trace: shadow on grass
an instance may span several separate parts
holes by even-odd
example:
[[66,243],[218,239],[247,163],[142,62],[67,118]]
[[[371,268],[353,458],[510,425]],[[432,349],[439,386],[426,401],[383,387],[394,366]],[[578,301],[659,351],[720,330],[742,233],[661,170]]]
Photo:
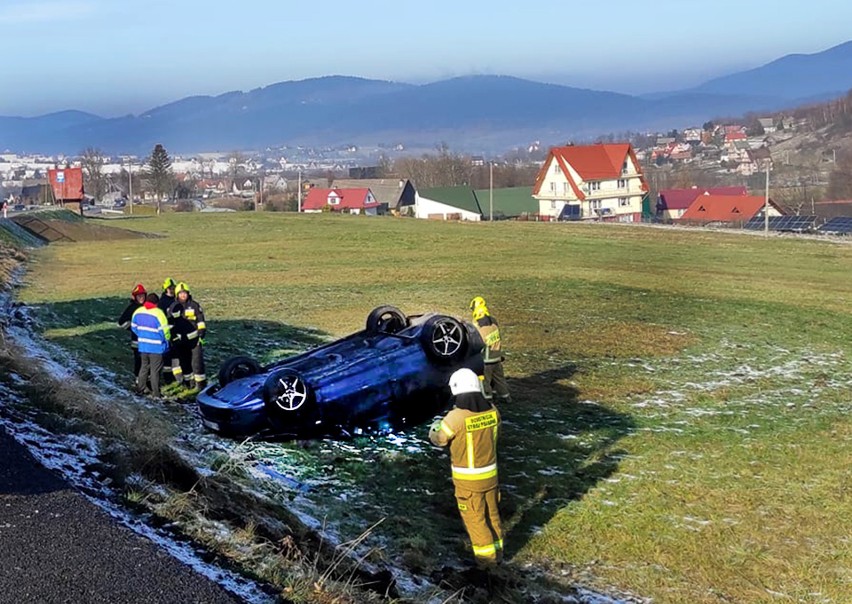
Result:
[[[32,306],[47,339],[81,356],[81,360],[90,365],[77,368],[84,377],[87,369],[95,373],[101,368],[110,370],[129,384],[133,378],[133,365],[129,331],[118,327],[117,320],[129,302],[126,298],[108,297]],[[208,332],[205,341],[205,358],[208,376],[213,377],[218,373],[221,362],[233,356],[246,354],[256,357],[261,364],[327,342],[327,335],[320,331],[301,328],[274,321],[252,320],[219,320],[214,316],[207,317]]]
[[544,527],[561,508],[581,498],[599,482],[613,474],[624,451],[614,448],[618,441],[632,431],[635,424],[630,416],[589,401],[580,401],[579,392],[571,381],[577,366],[570,365],[523,378],[508,378],[514,402],[500,406],[505,425],[500,448],[501,482],[503,489],[502,513],[506,527],[506,553],[509,558],[523,548],[537,531]]

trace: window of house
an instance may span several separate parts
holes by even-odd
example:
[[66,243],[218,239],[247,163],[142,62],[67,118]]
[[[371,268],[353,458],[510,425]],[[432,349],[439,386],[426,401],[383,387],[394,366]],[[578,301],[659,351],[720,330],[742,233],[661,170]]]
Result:
[[621,207],[625,207],[630,205],[630,201],[629,198],[625,197],[621,197],[620,199],[619,197],[619,206]]
[[330,195],[327,200],[328,204],[331,205],[337,205],[340,203],[340,199],[338,196]]
[[551,200],[551,209],[557,209],[557,203],[559,203],[555,200]]
[[623,189],[628,187],[628,183],[627,179],[619,179],[617,183],[617,185],[619,189]]
[[598,181],[592,181],[588,183],[589,185],[589,191],[599,191],[600,189],[601,183]]
[[627,174],[628,172],[629,163],[627,159],[625,159],[625,160],[622,167],[622,174]]
[[563,182],[563,194],[567,195],[569,191],[569,185],[567,182]]
[[555,174],[559,174],[560,172],[560,168],[558,162],[554,161],[553,164],[553,173]]
[[556,193],[557,188],[556,186],[556,182],[551,182],[550,185],[550,189],[552,193]]
[[590,208],[594,210],[595,209],[600,209],[601,207],[601,200],[591,200],[590,203]]

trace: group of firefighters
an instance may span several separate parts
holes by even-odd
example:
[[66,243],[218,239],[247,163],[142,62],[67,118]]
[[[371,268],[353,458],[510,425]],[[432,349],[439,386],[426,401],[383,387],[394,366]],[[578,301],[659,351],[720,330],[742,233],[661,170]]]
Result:
[[[449,385],[455,404],[444,418],[431,425],[429,440],[436,446],[449,448],[456,503],[471,542],[475,560],[480,567],[490,567],[502,562],[503,538],[498,506],[499,492],[496,447],[501,418],[495,402],[509,403],[510,397],[502,366],[503,354],[499,327],[482,297],[477,296],[469,304],[473,319],[484,342],[484,374],[482,378],[469,368],[458,369],[450,378]],[[167,277],[161,295],[148,293],[140,283],[131,291],[131,301],[118,320],[119,325],[130,330],[137,390],[140,394],[148,392],[155,398],[160,398],[160,372],[177,387],[185,384],[195,392],[206,384],[203,353],[206,326],[202,307],[192,298],[188,284]]]
[[118,319],[118,326],[130,330],[136,380],[136,391],[140,394],[148,393],[155,398],[161,397],[160,380],[162,372],[164,381],[174,395],[185,389],[189,393],[196,392],[206,386],[206,380],[203,349],[206,327],[203,310],[199,303],[194,300],[187,284],[167,277],[164,282],[162,294],[149,293],[142,284],[138,284],[132,289],[130,302]]

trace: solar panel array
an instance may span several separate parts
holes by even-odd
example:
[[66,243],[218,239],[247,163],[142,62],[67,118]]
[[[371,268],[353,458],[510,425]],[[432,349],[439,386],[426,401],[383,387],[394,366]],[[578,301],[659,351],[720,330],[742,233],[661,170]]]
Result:
[[836,217],[829,220],[819,228],[820,233],[842,234],[847,235],[852,233],[852,217]]
[[[769,230],[784,232],[806,232],[814,230],[817,216],[769,216]],[[745,229],[754,230],[763,230],[765,227],[765,220],[763,216],[756,216],[749,220],[744,226]]]

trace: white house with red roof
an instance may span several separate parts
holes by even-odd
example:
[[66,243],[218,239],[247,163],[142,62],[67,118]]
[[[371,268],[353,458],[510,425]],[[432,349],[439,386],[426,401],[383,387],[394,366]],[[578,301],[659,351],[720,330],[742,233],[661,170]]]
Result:
[[597,219],[626,222],[641,222],[643,198],[649,190],[631,144],[600,144],[556,147],[551,149],[538,174],[532,195],[539,203],[539,214],[556,219],[570,219],[574,220]]
[[377,201],[369,188],[322,188],[314,187],[309,190],[306,197],[302,202],[302,211],[306,213],[333,212],[338,212],[355,214],[376,215],[384,212],[385,206]]

